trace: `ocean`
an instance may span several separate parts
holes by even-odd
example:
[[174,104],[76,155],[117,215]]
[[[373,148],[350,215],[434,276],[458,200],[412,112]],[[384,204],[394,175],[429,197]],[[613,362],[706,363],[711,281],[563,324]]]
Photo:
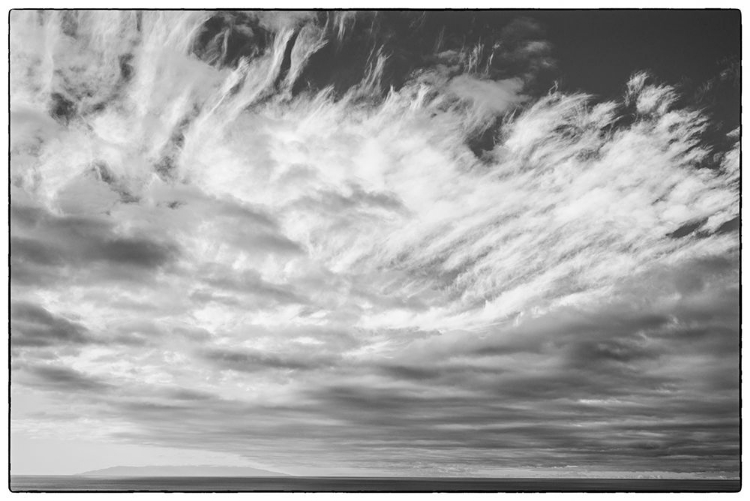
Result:
[[388,478],[364,477],[125,477],[33,476],[11,475],[10,480],[10,490],[14,492],[48,491],[63,492],[99,491],[116,492],[356,492],[738,492],[741,487],[741,480],[624,479],[554,479],[540,478],[528,479],[452,478],[418,478],[410,477]]

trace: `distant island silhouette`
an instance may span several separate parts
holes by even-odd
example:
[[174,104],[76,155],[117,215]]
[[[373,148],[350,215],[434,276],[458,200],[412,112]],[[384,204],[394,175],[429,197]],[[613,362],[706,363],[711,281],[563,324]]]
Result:
[[199,465],[195,466],[118,466],[84,472],[76,475],[85,476],[122,477],[244,477],[263,477],[290,476],[283,473],[248,467],[241,467]]

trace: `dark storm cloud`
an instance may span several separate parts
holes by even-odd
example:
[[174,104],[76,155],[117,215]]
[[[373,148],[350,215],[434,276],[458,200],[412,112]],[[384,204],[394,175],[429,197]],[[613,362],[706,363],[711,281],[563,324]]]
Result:
[[109,327],[103,330],[92,330],[81,323],[72,321],[37,304],[26,301],[12,301],[10,309],[10,340],[14,359],[30,362],[44,360],[54,360],[63,355],[73,355],[94,346],[105,347],[114,347],[119,350],[158,345],[164,338],[164,333],[153,324],[145,321],[127,322]]
[[94,391],[99,392],[111,389],[114,386],[102,379],[62,365],[31,365],[21,372],[21,383],[28,386],[48,390],[68,393],[89,392]]
[[[497,449],[523,455],[534,449],[539,466],[552,466],[561,459],[591,466],[603,461],[628,470],[641,460],[655,468],[657,463],[676,471],[690,471],[692,458],[712,458],[710,468],[723,468],[735,461],[738,453],[739,405],[736,396],[739,375],[736,357],[739,339],[736,292],[713,290],[704,298],[692,296],[665,312],[631,311],[622,307],[606,309],[593,315],[556,314],[521,323],[502,345],[487,340],[479,347],[472,342],[453,346],[439,357],[408,350],[394,360],[372,366],[384,379],[380,388],[346,384],[326,387],[314,392],[320,408],[356,429],[367,429],[370,441],[352,438],[359,445],[417,444],[437,450],[459,446],[468,450]],[[707,303],[704,310],[726,313],[705,317],[695,305]],[[485,463],[508,466],[504,459]],[[538,452],[543,450],[556,451],[546,458]],[[688,364],[682,359],[702,362]]]
[[94,342],[94,340],[86,328],[80,324],[68,320],[62,317],[52,314],[44,308],[32,303],[27,302],[13,301],[10,308],[11,344],[15,347],[36,347],[74,345],[81,345]]
[[[294,438],[297,451],[319,451],[321,460],[336,450],[349,460],[374,466],[380,459],[371,452],[376,449],[388,457],[389,467],[407,466],[417,459],[431,458],[439,465],[452,464],[454,451],[462,451],[471,464],[498,469],[520,467],[552,467],[572,463],[590,467],[605,462],[613,469],[647,470],[657,464],[677,471],[695,471],[691,462],[700,457],[712,457],[707,469],[727,467],[737,456],[736,437],[725,433],[737,424],[736,420],[723,422],[667,419],[648,414],[633,422],[631,409],[621,407],[604,412],[579,407],[568,413],[556,410],[554,405],[531,408],[520,404],[490,403],[480,398],[421,398],[414,395],[339,386],[329,388],[314,405],[302,404],[292,407],[256,407],[238,402],[224,401],[208,407],[197,402],[192,406],[160,406],[145,402],[130,404],[121,408],[149,432],[139,435],[140,440],[150,440],[151,433],[160,435],[166,443],[185,448],[191,439],[190,429],[202,428],[201,441],[233,450],[266,450],[275,441]],[[166,427],[159,415],[167,408],[176,420]],[[627,412],[628,419],[623,421],[622,412]]]
[[94,248],[83,255],[97,261],[104,261],[139,268],[156,268],[169,262],[175,255],[174,249],[151,240],[144,238],[119,238],[115,237],[102,242],[98,242]]
[[[683,423],[664,412],[661,416],[648,413],[633,421],[633,409],[620,406],[608,412],[596,411],[581,405],[566,412],[560,409],[562,402],[550,398],[534,405],[521,401],[488,400],[479,395],[472,397],[452,397],[444,394],[429,398],[408,393],[394,394],[393,390],[377,392],[353,387],[345,388],[332,388],[320,405],[343,422],[339,436],[346,435],[350,448],[364,450],[373,446],[382,451],[415,454],[419,457],[434,454],[443,458],[439,462],[450,462],[448,451],[459,449],[474,457],[482,457],[482,451],[495,451],[494,457],[480,460],[489,468],[502,468],[523,466],[551,467],[566,461],[588,466],[605,461],[611,468],[632,468],[633,464],[642,461],[640,468],[653,468],[655,464],[641,454],[642,437],[651,437],[650,447],[662,450],[657,461],[681,471],[690,471],[690,462],[679,457],[689,451],[697,452],[692,440],[684,435],[704,436],[713,444],[721,444],[715,456],[726,464],[736,458],[736,448],[731,447],[737,436],[727,432],[737,421],[726,422],[718,427],[704,421]],[[653,425],[654,420],[667,420],[656,430]],[[628,417],[624,424],[618,424],[624,413]],[[708,453],[708,446],[698,453]]]
[[19,237],[11,237],[10,244],[11,255],[15,254],[19,262],[29,262],[44,266],[49,266],[61,264],[64,260],[55,247],[49,246],[37,240]]
[[[690,471],[692,465],[682,457],[687,453],[709,456],[718,461],[709,467],[724,467],[737,458],[738,418],[726,419],[727,411],[737,413],[738,408],[720,410],[723,420],[717,427],[716,417],[697,414],[671,413],[672,409],[662,410],[663,399],[626,405],[584,404],[566,405],[567,399],[558,395],[540,395],[538,400],[525,400],[519,395],[476,394],[470,397],[452,397],[448,395],[436,395],[432,398],[385,389],[377,392],[359,387],[337,387],[326,390],[320,407],[328,409],[327,413],[346,423],[339,435],[346,435],[351,447],[363,450],[372,447],[421,455],[433,451],[450,461],[448,451],[459,449],[474,457],[480,457],[483,450],[496,452],[493,458],[484,458],[485,467],[496,468],[525,466],[550,467],[566,461],[582,465],[593,465],[601,461],[613,469],[631,469],[639,460],[641,469],[664,467],[678,471]],[[660,453],[644,457],[642,451],[644,442]],[[688,407],[694,410],[695,399]],[[691,437],[703,437],[702,442]]]
[[[598,398],[603,395],[614,397],[658,394],[661,389],[690,380],[687,366],[670,373],[658,368],[680,356],[699,356],[718,361],[725,359],[733,365],[731,358],[738,348],[738,305],[733,290],[711,292],[708,311],[725,313],[716,316],[702,317],[699,305],[704,302],[693,297],[677,303],[676,307],[662,312],[634,311],[621,307],[605,309],[594,314],[573,311],[561,312],[522,322],[518,327],[509,327],[481,338],[464,339],[455,344],[448,341],[441,350],[422,354],[416,346],[401,354],[400,359],[384,365],[381,370],[393,377],[408,379],[429,379],[432,384],[444,384],[485,390],[500,398],[546,398],[564,395],[569,398]],[[727,378],[711,384],[719,390],[722,384],[733,386],[731,380],[736,372],[725,368],[717,370]],[[713,367],[726,367],[718,363],[701,368],[707,377],[703,384],[713,381]],[[544,364],[538,371],[525,371],[523,364]]]
[[136,273],[155,270],[174,261],[180,253],[174,244],[142,236],[120,236],[115,231],[114,222],[103,217],[55,215],[41,208],[13,204],[10,209],[11,227],[11,273],[15,284],[37,285],[48,279],[70,273],[70,268],[81,271],[97,272],[97,266],[104,266],[98,273],[126,279],[128,272]]

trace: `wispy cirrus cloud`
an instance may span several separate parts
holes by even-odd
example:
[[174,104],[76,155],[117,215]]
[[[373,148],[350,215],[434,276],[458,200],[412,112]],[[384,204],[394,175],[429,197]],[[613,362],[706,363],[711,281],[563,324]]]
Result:
[[[502,471],[549,472],[570,464],[578,475],[652,471],[714,476],[735,474],[738,455],[738,298],[739,144],[736,132],[724,137],[721,148],[706,142],[707,114],[681,105],[678,91],[636,73],[618,101],[600,101],[583,94],[537,92],[554,66],[550,45],[532,20],[516,20],[468,42],[447,27],[438,38],[419,38],[435,18],[399,13],[13,12],[11,16],[11,320],[14,394],[29,392],[46,408],[64,400],[70,410],[97,420],[100,440],[223,452],[291,471],[369,471],[416,474],[503,475]],[[53,434],[48,415],[14,407],[13,429],[30,436]],[[81,420],[70,418],[66,434],[83,439]]]

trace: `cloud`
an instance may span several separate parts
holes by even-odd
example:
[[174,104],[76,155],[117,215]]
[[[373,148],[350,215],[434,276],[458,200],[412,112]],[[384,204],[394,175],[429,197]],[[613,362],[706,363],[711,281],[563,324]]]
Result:
[[523,99],[519,94],[522,84],[521,80],[489,81],[479,80],[464,76],[460,76],[451,80],[448,88],[452,91],[460,98],[471,101],[476,106],[491,113],[500,114],[508,110],[514,104],[521,102]]
[[31,375],[31,379],[23,383],[29,386],[66,393],[70,392],[77,393],[90,392],[92,391],[99,392],[108,390],[113,387],[99,378],[90,376],[86,374],[71,368],[63,366],[47,365],[35,365],[27,368],[22,378],[26,379],[25,374]]
[[308,353],[303,353],[278,355],[267,351],[228,349],[218,348],[202,353],[201,357],[213,364],[221,370],[226,369],[242,372],[256,372],[271,369],[276,369],[296,371],[304,371],[325,368],[332,365],[335,361],[327,358],[312,356]]
[[121,236],[114,232],[114,224],[105,217],[79,216],[57,216],[40,207],[28,206],[13,206],[11,210],[11,236],[12,270],[33,274],[36,267],[41,268],[43,273],[64,274],[68,265],[84,270],[95,270],[98,265],[106,265],[110,271],[120,268],[138,271],[158,268],[174,260],[178,253],[177,248],[172,244],[137,235]]
[[[547,471],[568,463],[590,472],[663,471],[712,475],[736,473],[738,453],[739,135],[730,132],[717,144],[705,142],[710,117],[682,103],[678,90],[636,73],[622,98],[605,103],[590,96],[538,89],[554,66],[550,46],[533,20],[504,21],[491,29],[472,28],[471,16],[406,13],[13,12],[11,16],[11,321],[13,392],[27,392],[45,410],[63,403],[96,421],[101,439],[220,451],[302,470],[312,464],[400,474],[496,475],[508,470]],[[47,414],[24,415],[13,422],[20,430],[51,430]],[[80,425],[70,420],[72,437],[83,437]]]
[[45,309],[33,303],[21,302],[11,302],[11,343],[13,347],[36,346],[49,346],[65,344],[90,344],[93,340],[86,328],[79,324],[70,321],[62,317],[54,315]]

